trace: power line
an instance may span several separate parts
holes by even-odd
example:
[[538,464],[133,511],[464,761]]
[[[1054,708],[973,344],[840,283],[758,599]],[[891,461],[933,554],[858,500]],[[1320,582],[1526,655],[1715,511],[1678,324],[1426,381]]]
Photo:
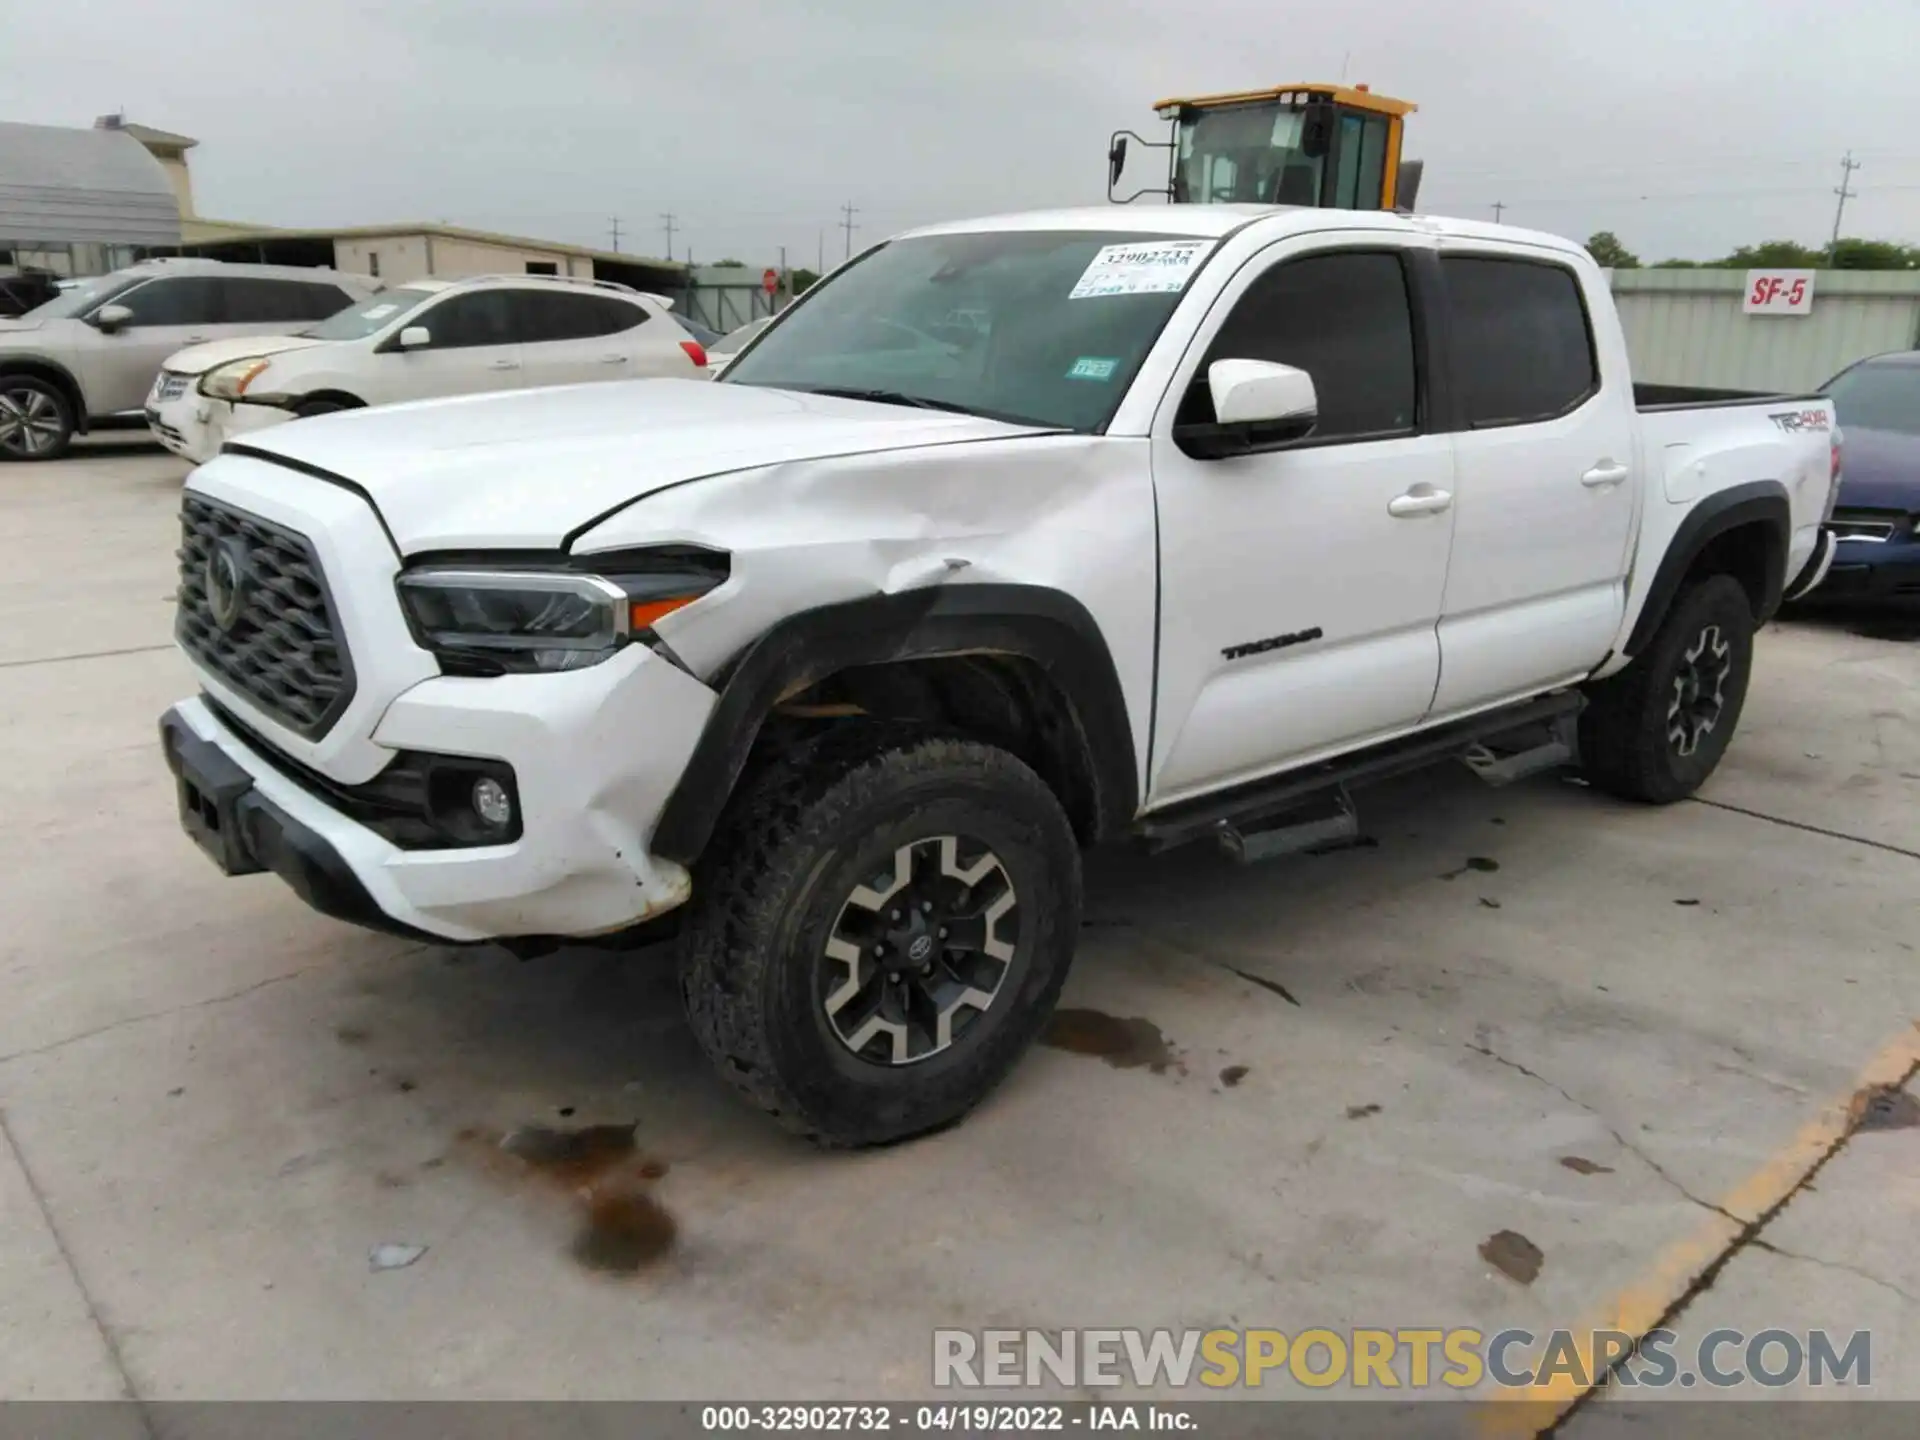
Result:
[[1857,194],[1848,187],[1852,171],[1861,167],[1861,162],[1853,160],[1853,152],[1849,149],[1842,161],[1843,171],[1841,184],[1834,192],[1837,198],[1832,237],[1829,253],[1830,259],[1836,253],[1846,201]]
[[852,235],[857,226],[852,218],[860,212],[848,201],[841,207],[843,214],[841,226],[845,232],[845,257],[850,260]]
[[1491,207],[1494,215],[1494,220],[1496,224],[1501,223],[1501,221],[1504,210],[1507,206],[1502,202],[1494,202]]
[[677,224],[677,217],[672,212],[662,212],[659,217],[664,223],[666,242],[666,251],[665,258],[670,261],[672,257],[674,235]]

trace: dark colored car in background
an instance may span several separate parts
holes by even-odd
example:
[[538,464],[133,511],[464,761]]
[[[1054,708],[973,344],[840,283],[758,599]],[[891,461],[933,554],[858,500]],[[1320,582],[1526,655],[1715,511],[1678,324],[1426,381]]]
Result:
[[1885,354],[1860,361],[1835,376],[1822,391],[1833,399],[1844,444],[1841,485],[1831,525],[1838,542],[1831,567],[1814,600],[1920,598],[1920,434],[1920,350]]
[[0,275],[0,318],[17,318],[57,297],[60,292],[55,276],[49,272],[27,270]]

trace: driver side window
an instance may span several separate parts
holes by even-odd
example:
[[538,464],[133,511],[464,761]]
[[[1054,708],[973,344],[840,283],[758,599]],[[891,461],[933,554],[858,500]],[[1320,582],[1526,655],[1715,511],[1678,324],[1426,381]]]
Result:
[[1181,405],[1177,424],[1206,424],[1215,419],[1206,370],[1217,359],[1247,359],[1284,363],[1306,371],[1315,383],[1319,414],[1311,442],[1392,438],[1418,432],[1421,409],[1410,292],[1401,256],[1394,251],[1338,251],[1280,261],[1252,283],[1222,325]]
[[174,277],[158,279],[139,286],[110,302],[125,306],[133,315],[126,323],[129,328],[221,323],[224,317],[220,281],[209,277]]
[[414,323],[425,325],[431,336],[430,350],[438,350],[506,345],[517,343],[513,292],[494,288],[453,296],[423,313]]

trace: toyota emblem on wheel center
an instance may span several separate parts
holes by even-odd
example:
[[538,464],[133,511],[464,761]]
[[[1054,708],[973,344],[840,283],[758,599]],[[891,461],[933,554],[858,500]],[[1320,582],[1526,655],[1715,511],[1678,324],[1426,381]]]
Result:
[[207,558],[204,577],[211,616],[222,631],[231,631],[239,620],[244,604],[249,558],[246,546],[236,538],[228,537],[220,542]]

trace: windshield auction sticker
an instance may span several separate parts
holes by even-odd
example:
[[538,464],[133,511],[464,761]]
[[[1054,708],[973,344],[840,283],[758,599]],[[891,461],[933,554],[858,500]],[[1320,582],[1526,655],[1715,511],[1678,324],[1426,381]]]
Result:
[[1176,292],[1181,290],[1215,243],[1211,238],[1113,245],[1100,248],[1068,296],[1073,300],[1117,295]]

